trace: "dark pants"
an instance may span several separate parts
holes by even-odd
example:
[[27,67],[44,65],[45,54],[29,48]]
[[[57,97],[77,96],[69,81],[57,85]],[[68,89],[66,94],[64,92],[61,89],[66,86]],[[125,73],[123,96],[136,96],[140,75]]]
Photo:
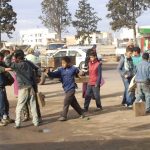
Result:
[[135,99],[135,92],[128,92],[128,90],[130,83],[132,79],[133,78],[129,78],[127,79],[122,77],[123,82],[125,90],[124,91],[123,99],[122,104],[132,105]]
[[136,101],[138,101],[142,100],[146,102],[146,111],[150,112],[150,85],[148,85],[144,83],[137,83],[137,91],[136,95],[137,93],[136,97]]
[[93,94],[96,101],[96,104],[97,108],[101,108],[102,106],[101,107],[100,93],[100,88],[98,87],[93,86],[89,85],[88,84],[85,98],[84,108],[88,110],[90,104],[91,98],[92,100],[92,96]]
[[68,111],[69,109],[70,104],[78,114],[81,115],[83,114],[82,110],[78,102],[77,101],[76,97],[75,96],[75,91],[70,91],[66,93],[65,94],[64,104],[63,108],[62,117],[68,118],[67,117]]
[[7,94],[5,88],[0,88],[0,116],[2,119],[3,115],[4,115],[8,117],[9,115],[9,103],[7,98]]

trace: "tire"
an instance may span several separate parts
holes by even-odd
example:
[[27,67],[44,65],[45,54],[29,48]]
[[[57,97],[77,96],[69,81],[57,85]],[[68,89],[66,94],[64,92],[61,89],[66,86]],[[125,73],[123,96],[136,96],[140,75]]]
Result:
[[80,70],[84,68],[83,66],[85,66],[85,62],[81,62],[79,66],[79,68]]
[[44,85],[46,80],[46,75],[42,72],[41,76],[41,80],[39,84],[40,85]]

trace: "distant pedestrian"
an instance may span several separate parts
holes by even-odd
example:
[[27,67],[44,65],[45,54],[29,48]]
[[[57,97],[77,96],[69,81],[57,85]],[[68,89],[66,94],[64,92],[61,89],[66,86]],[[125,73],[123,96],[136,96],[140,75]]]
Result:
[[137,84],[137,90],[136,101],[138,101],[142,100],[146,102],[146,112],[149,113],[150,113],[150,62],[148,62],[149,60],[149,55],[148,53],[144,53],[142,57],[143,58],[142,62],[138,64],[137,69],[136,77],[135,80]]
[[77,68],[72,65],[71,64],[71,59],[67,56],[62,59],[62,67],[58,68],[59,69],[53,72],[49,71],[48,74],[49,77],[58,78],[60,78],[63,85],[63,86],[65,93],[65,97],[64,102],[63,111],[60,118],[57,120],[62,121],[66,121],[67,119],[67,117],[70,104],[74,109],[82,118],[84,117],[83,112],[75,96],[76,83],[75,82],[75,75],[76,77],[79,73],[79,72],[78,68]]

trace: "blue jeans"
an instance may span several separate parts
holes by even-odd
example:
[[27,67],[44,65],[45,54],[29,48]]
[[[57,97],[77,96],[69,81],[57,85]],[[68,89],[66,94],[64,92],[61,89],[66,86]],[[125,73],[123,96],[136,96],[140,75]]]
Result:
[[122,77],[123,83],[125,88],[123,98],[122,104],[132,105],[135,99],[135,93],[133,92],[128,92],[128,89],[132,78],[128,78],[128,79]]
[[1,119],[4,115],[7,117],[9,116],[9,103],[7,97],[6,91],[5,88],[0,88],[0,115]]
[[150,112],[150,85],[148,85],[144,83],[137,83],[137,90],[136,97],[136,101],[138,101],[142,100],[146,102],[146,111]]
[[90,104],[91,98],[92,100],[92,96],[93,94],[96,101],[96,104],[97,108],[101,108],[102,106],[101,107],[100,93],[100,88],[98,87],[93,86],[89,85],[88,84],[85,98],[84,108],[87,110],[88,110]]

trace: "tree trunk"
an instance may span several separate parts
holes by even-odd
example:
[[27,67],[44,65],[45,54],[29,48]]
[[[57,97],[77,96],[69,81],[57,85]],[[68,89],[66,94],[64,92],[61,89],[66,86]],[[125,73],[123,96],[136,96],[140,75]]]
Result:
[[60,42],[61,40],[61,30],[59,29],[57,33],[57,38]]
[[137,36],[136,25],[134,25],[133,28],[134,34],[133,32],[134,36],[134,44],[136,47],[138,43],[137,42]]

